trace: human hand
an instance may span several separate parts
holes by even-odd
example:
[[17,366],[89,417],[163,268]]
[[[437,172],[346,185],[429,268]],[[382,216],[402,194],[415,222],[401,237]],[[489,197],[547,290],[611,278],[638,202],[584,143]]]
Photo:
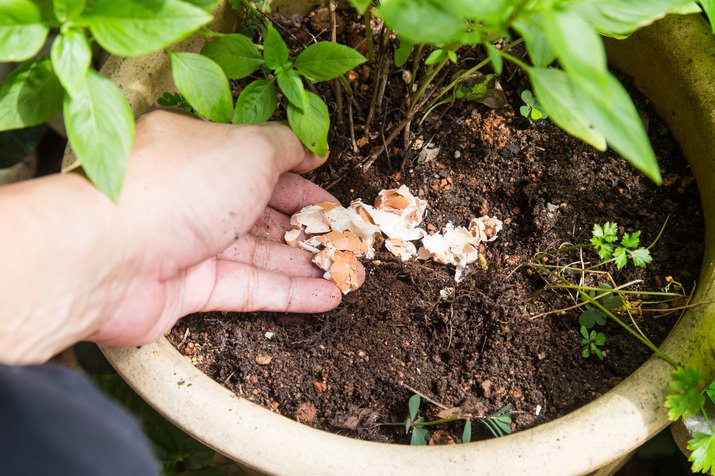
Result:
[[[138,120],[135,144],[120,202],[121,221],[130,232],[125,238],[118,266],[104,305],[97,312],[97,327],[87,339],[106,344],[129,345],[145,343],[160,337],[171,328],[177,319],[189,313],[214,310],[235,311],[324,312],[337,306],[342,298],[338,288],[321,277],[323,272],[311,263],[312,254],[283,244],[283,233],[290,228],[289,215],[307,205],[319,201],[337,201],[332,195],[296,174],[311,170],[325,161],[308,152],[286,126],[275,123],[256,126],[234,126],[213,124],[174,114],[154,112]],[[361,268],[360,283],[365,276]]]

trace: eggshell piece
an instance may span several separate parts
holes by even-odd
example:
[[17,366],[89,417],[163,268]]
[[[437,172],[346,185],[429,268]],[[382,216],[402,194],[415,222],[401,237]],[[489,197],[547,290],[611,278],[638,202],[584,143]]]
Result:
[[385,245],[388,251],[389,251],[394,255],[401,259],[402,262],[407,261],[414,257],[417,253],[416,246],[410,241],[401,240],[399,239],[389,238],[385,241]]

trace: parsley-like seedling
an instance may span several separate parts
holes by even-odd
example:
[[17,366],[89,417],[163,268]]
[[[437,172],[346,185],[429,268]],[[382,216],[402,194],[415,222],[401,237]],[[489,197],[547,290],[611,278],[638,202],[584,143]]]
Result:
[[581,326],[582,344],[582,357],[587,358],[593,354],[597,356],[600,360],[604,360],[604,352],[598,347],[605,344],[607,340],[605,334],[594,330],[589,332],[585,326]]
[[617,224],[612,222],[607,222],[602,226],[598,224],[594,224],[592,234],[591,243],[596,249],[600,257],[605,260],[615,259],[617,269],[621,269],[627,264],[629,256],[635,266],[645,268],[647,264],[651,262],[652,258],[648,249],[644,247],[639,247],[640,235],[640,231],[624,234],[619,244],[617,235],[618,231]]
[[705,398],[700,389],[704,379],[703,371],[696,367],[691,366],[686,368],[680,367],[673,371],[670,386],[674,392],[666,397],[665,404],[669,411],[669,419],[674,420],[681,418],[687,418],[696,414],[701,408],[705,401]]

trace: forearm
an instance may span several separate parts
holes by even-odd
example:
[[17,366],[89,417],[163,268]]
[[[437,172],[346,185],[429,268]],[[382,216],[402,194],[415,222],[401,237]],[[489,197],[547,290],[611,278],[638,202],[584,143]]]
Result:
[[126,267],[116,265],[131,258],[130,240],[122,238],[127,231],[118,207],[92,187],[87,180],[76,174],[51,176],[0,188],[0,281],[0,363],[41,362],[69,345],[91,334],[99,325],[105,304],[112,301],[110,294],[121,291],[105,284],[123,282],[111,274],[123,271]]

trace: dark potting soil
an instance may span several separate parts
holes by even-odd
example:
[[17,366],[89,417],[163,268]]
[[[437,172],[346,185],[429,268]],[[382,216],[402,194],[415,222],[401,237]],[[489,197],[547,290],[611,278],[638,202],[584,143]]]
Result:
[[[501,78],[509,106],[497,111],[477,103],[459,103],[431,114],[423,126],[413,126],[414,144],[405,151],[397,141],[367,170],[361,166],[366,157],[381,150],[383,140],[404,112],[404,84],[398,74],[390,78],[385,101],[370,141],[359,141],[359,152],[353,153],[347,121],[332,127],[330,161],[310,177],[346,204],[356,198],[372,201],[379,190],[404,184],[429,203],[424,226],[439,230],[448,222],[464,226],[474,216],[495,215],[505,223],[497,239],[482,248],[486,266],[473,265],[463,282],[455,283],[453,268],[431,262],[401,262],[385,251],[365,263],[366,281],[359,290],[346,296],[337,310],[319,315],[210,313],[185,317],[174,327],[169,340],[204,372],[240,396],[316,428],[374,441],[409,443],[403,427],[379,424],[405,421],[408,400],[415,390],[447,408],[461,407],[462,413],[487,416],[509,404],[513,405],[513,430],[517,431],[552,420],[600,396],[640,366],[652,352],[611,322],[601,329],[607,336],[604,361],[582,357],[577,310],[542,315],[574,304],[565,293],[545,292],[533,297],[545,284],[525,263],[537,253],[555,249],[566,243],[587,243],[594,223],[617,222],[622,233],[641,230],[642,245],[654,241],[667,217],[671,217],[661,237],[651,250],[653,261],[646,270],[630,266],[613,274],[618,284],[641,279],[634,289],[660,290],[671,276],[690,290],[696,281],[703,249],[703,220],[696,183],[675,141],[645,99],[636,100],[663,172],[664,186],[655,186],[612,151],[601,153],[560,131],[547,120],[529,121],[518,114],[524,78],[507,70]],[[677,318],[677,312],[665,317],[650,315],[636,316],[639,328],[656,343],[662,341]],[[364,111],[354,111],[358,139],[372,92],[373,71],[361,69],[353,87]],[[444,426],[453,436],[438,433],[444,442],[459,441],[462,424]],[[440,408],[424,401],[421,414],[433,419]],[[431,160],[417,159],[426,146],[440,148]],[[294,28],[294,39],[311,27],[311,16]],[[593,263],[599,260],[594,250],[584,250],[583,260]],[[475,439],[490,436],[483,425],[475,425]],[[333,113],[336,107],[327,86],[322,90]],[[349,38],[351,21],[342,34]]]

